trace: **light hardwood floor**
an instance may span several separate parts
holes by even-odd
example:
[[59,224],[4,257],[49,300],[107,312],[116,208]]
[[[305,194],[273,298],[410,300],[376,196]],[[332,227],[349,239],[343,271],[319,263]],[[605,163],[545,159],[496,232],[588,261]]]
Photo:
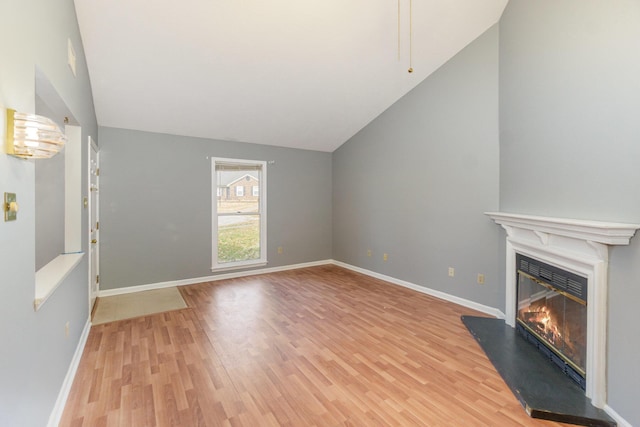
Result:
[[334,266],[324,266],[181,287],[188,309],[93,326],[63,415],[61,426],[475,426],[560,426],[565,424],[530,419],[460,320],[460,315],[480,313]]

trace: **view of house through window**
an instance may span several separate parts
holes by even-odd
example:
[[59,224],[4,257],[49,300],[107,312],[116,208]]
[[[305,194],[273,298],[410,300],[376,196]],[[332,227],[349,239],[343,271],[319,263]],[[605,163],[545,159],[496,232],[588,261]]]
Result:
[[246,266],[266,263],[266,218],[265,214],[266,162],[215,158],[212,161],[212,182],[215,189],[212,208],[213,216],[213,255],[212,270]]

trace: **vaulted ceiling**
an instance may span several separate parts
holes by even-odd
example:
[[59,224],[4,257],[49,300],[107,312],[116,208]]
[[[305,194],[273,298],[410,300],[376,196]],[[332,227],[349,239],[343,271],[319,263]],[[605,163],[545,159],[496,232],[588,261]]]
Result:
[[[332,152],[486,30],[498,21],[508,0],[101,0],[75,0],[76,8],[90,75],[98,123],[103,126]],[[410,64],[415,72],[407,72]]]

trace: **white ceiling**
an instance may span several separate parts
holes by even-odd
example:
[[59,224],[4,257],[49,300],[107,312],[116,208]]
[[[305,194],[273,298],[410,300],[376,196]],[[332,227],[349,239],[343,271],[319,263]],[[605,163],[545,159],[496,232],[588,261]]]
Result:
[[412,62],[414,72],[409,74],[409,0],[400,0],[400,36],[398,41],[399,0],[74,0],[89,69],[98,123],[103,126],[332,152],[487,29],[498,21],[508,0],[412,0],[413,47]]

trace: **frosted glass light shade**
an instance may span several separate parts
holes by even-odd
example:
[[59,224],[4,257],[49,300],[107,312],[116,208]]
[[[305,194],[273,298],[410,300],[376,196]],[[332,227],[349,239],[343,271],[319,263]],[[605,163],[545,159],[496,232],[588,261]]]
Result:
[[62,150],[67,140],[66,136],[54,121],[46,117],[32,114],[17,112],[11,109],[7,109],[6,126],[6,148],[7,154],[23,158],[50,158]]

